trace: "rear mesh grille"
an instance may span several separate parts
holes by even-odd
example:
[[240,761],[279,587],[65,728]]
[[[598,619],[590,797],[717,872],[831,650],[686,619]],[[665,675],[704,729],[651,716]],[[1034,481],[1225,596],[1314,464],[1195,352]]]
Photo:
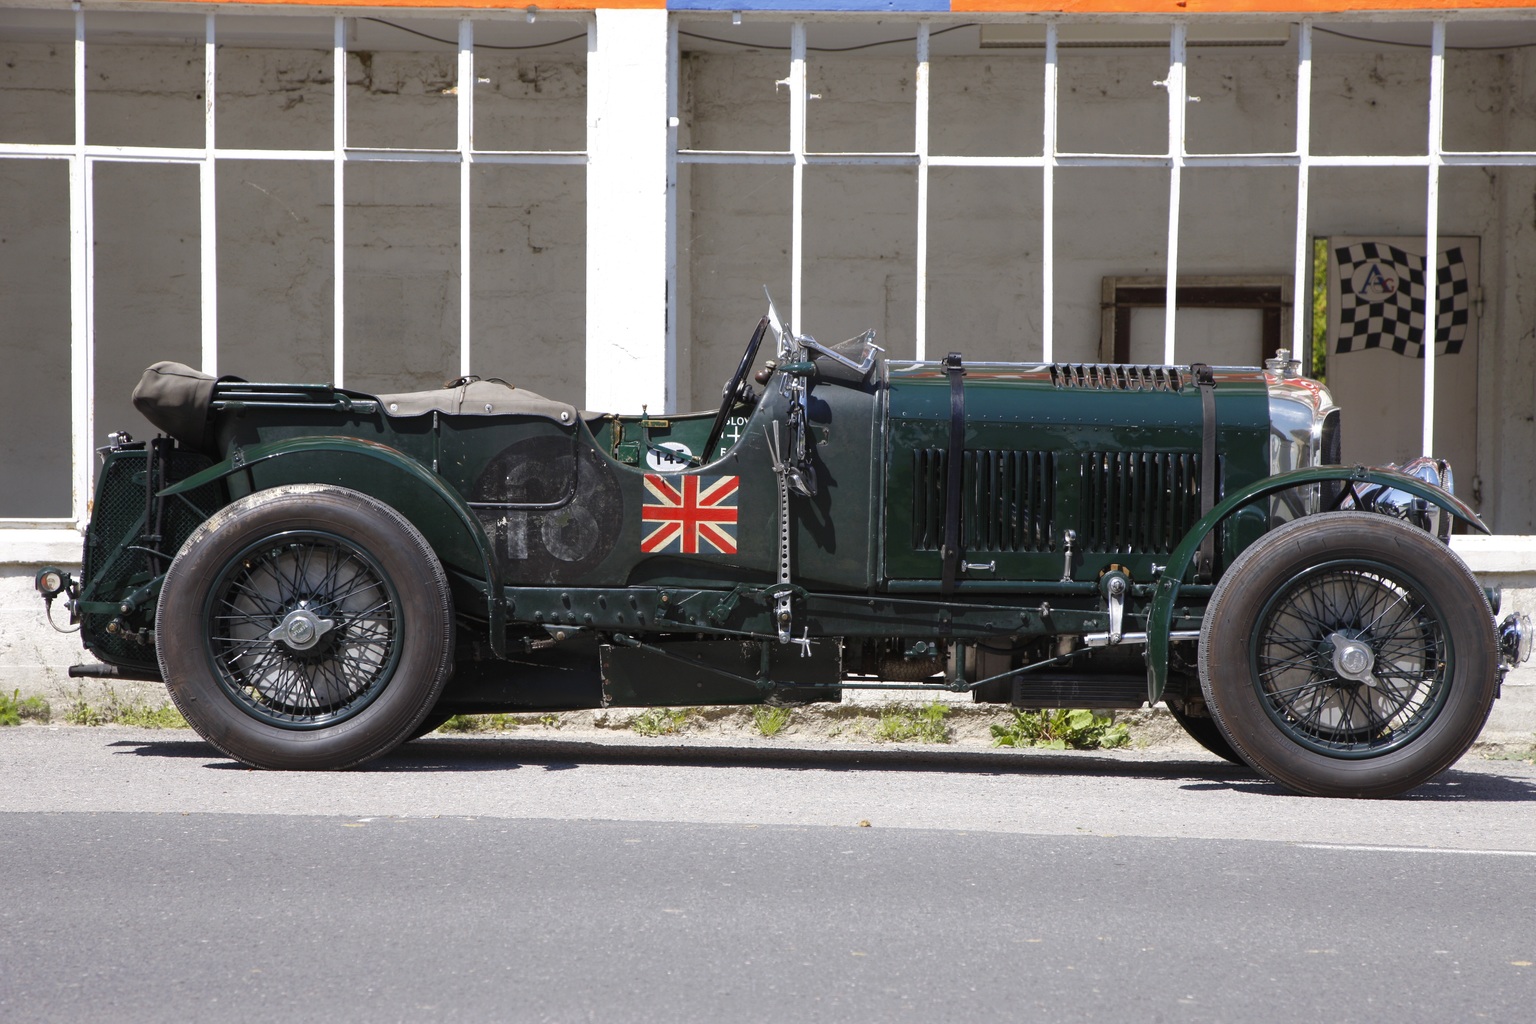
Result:
[[[147,460],[145,451],[123,451],[108,462],[105,473],[98,485],[84,554],[81,577],[89,591],[81,595],[85,600],[114,601],[153,577],[150,556],[135,546],[144,530],[146,499],[144,476]],[[194,528],[223,504],[222,483],[204,485],[186,496],[167,499],[164,505],[162,551],[173,556]],[[113,615],[89,612],[83,616],[82,629],[91,651],[103,660],[120,665],[154,668],[157,662],[153,647],[105,630]],[[167,482],[177,482],[211,465],[211,460],[198,453],[178,448],[171,451]]]
[[[89,581],[102,577],[104,568],[115,568],[97,563],[131,532],[141,527],[145,506],[143,483],[134,484],[133,475],[144,473],[145,461],[142,452],[120,453],[108,466],[98,487],[92,508],[91,543],[87,544],[83,555],[82,578]],[[107,589],[120,584],[132,570],[120,570],[102,578]]]
[[[1054,453],[1011,450],[968,450],[963,453],[960,543],[966,553],[995,552],[1039,552],[1052,550],[1055,473]],[[945,449],[931,448],[913,451],[913,543],[915,550],[936,551],[942,547],[944,536],[948,453]]]
[[[1091,452],[1083,456],[1081,476],[1083,516],[1081,541],[1085,550],[1095,552],[1170,553],[1200,517],[1200,456],[1192,453],[1123,452]],[[1218,461],[1217,474],[1219,499],[1222,464]]]
[[1187,370],[1181,367],[1148,365],[1108,364],[1051,364],[1050,371],[1053,385],[1058,388],[1130,391],[1180,391],[1184,386]]

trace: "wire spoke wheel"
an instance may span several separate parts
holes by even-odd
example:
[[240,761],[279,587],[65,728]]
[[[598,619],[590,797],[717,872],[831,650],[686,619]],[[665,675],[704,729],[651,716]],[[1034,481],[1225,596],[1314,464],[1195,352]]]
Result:
[[1406,744],[1431,721],[1444,700],[1452,663],[1444,618],[1417,585],[1380,565],[1342,563],[1306,571],[1279,592],[1263,612],[1253,640],[1254,675],[1267,711],[1278,726],[1302,746],[1341,757],[1372,757]]
[[156,649],[171,697],[191,725],[212,745],[247,764],[274,769],[336,769],[362,764],[410,738],[435,707],[454,665],[454,616],[445,572],[425,537],[395,509],[361,492],[328,485],[300,484],[262,490],[231,503],[193,531],[167,572],[156,611]]
[[1249,546],[1225,571],[1212,594],[1202,624],[1199,659],[1201,693],[1218,729],[1238,756],[1268,777],[1299,793],[1329,796],[1388,796],[1402,793],[1434,777],[1467,752],[1489,714],[1498,686],[1497,643],[1488,600],[1464,563],[1425,531],[1379,514],[1350,511],[1307,516],[1274,529]]
[[324,533],[295,533],[265,540],[240,555],[210,591],[208,653],[224,689],[244,710],[261,720],[287,728],[313,728],[333,724],[359,712],[379,691],[400,658],[398,595],[372,557],[337,536]]

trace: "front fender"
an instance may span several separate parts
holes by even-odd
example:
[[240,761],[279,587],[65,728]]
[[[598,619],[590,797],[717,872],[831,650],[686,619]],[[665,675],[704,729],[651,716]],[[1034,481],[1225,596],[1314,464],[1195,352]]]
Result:
[[1251,484],[1228,496],[1197,522],[1173,552],[1159,579],[1148,616],[1148,701],[1153,704],[1160,699],[1167,682],[1170,628],[1174,604],[1202,540],[1236,510],[1256,500],[1294,487],[1329,481],[1378,484],[1402,490],[1436,505],[1485,535],[1490,532],[1473,509],[1452,494],[1419,478],[1386,468],[1358,466],[1324,466],[1298,470],[1269,477]]
[[492,548],[480,521],[463,497],[415,459],[387,445],[368,440],[343,436],[317,436],[277,441],[235,449],[229,458],[160,492],[167,496],[188,492],[215,480],[246,474],[252,491],[293,483],[325,483],[363,492],[391,506],[420,531],[444,564],[475,580],[484,580],[491,644],[499,655],[502,646],[505,616]]

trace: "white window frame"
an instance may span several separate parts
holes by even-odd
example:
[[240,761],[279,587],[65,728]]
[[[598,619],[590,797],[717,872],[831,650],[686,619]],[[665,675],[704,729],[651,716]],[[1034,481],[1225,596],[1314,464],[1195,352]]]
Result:
[[[903,166],[917,169],[916,248],[916,358],[927,359],[926,304],[928,264],[928,175],[931,167],[1028,168],[1042,171],[1042,361],[1054,359],[1054,180],[1058,167],[1161,167],[1169,170],[1164,361],[1175,363],[1176,320],[1174,296],[1178,278],[1181,179],[1184,168],[1291,168],[1297,174],[1293,296],[1310,295],[1312,249],[1308,221],[1308,188],[1313,167],[1419,167],[1427,171],[1425,252],[1437,252],[1439,179],[1442,167],[1536,166],[1536,151],[1446,151],[1443,138],[1447,17],[1415,12],[1374,20],[1380,23],[1431,25],[1428,145],[1425,155],[1316,155],[1310,151],[1313,17],[1300,20],[1297,50],[1296,129],[1294,148],[1287,152],[1192,154],[1186,147],[1186,106],[1195,100],[1188,95],[1186,72],[1187,31],[1193,19],[1169,19],[1169,64],[1167,77],[1155,84],[1167,90],[1167,151],[1153,155],[1064,152],[1058,146],[1058,35],[1060,26],[1083,20],[1070,18],[1010,19],[1045,26],[1043,155],[1018,157],[942,155],[929,152],[929,78],[931,19],[918,20],[916,42],[914,151],[901,153],[809,153],[806,147],[806,18],[792,20],[789,73],[790,107],[788,148],[774,151],[678,149],[678,79],[680,73],[679,22],[698,14],[684,11],[672,17],[669,39],[669,201],[675,210],[678,165],[708,164],[792,166],[793,170],[790,267],[790,323],[801,329],[804,220],[803,172],[806,166]],[[1434,345],[1426,345],[1424,363],[1422,452],[1431,455],[1434,423]],[[678,289],[675,233],[669,240],[669,363],[675,360]],[[1309,316],[1291,317],[1292,357],[1303,358]],[[1428,288],[1425,299],[1425,324],[1434,324],[1435,289]],[[1520,18],[1523,12],[1498,11],[1500,20]],[[1273,20],[1294,22],[1293,14],[1277,14]],[[1358,14],[1332,20],[1361,20]]]
[[[459,252],[460,256],[459,373],[468,375],[472,362],[471,170],[475,164],[525,166],[587,164],[587,150],[484,150],[474,147],[475,23],[494,20],[493,11],[457,17],[456,144],[450,149],[354,147],[347,142],[347,15],[318,15],[287,7],[281,13],[288,18],[325,17],[332,21],[334,93],[332,146],[328,149],[229,149],[216,146],[216,40],[219,20],[236,20],[244,15],[206,12],[204,22],[204,144],[200,147],[89,146],[86,141],[86,13],[81,3],[73,3],[73,145],[0,143],[0,159],[62,160],[68,163],[70,206],[71,410],[72,516],[36,519],[0,518],[0,562],[78,559],[78,534],[87,523],[93,490],[95,433],[94,240],[93,169],[102,162],[198,166],[201,234],[201,369],[218,374],[216,180],[219,160],[328,161],[333,164],[334,240],[332,383],[342,387],[345,379],[345,168],[348,163],[387,162],[457,164],[460,176]],[[594,49],[595,19],[589,12],[538,12],[542,19],[570,21],[585,28],[589,56]],[[74,535],[67,559],[57,542]],[[451,17],[427,8],[413,13]]]

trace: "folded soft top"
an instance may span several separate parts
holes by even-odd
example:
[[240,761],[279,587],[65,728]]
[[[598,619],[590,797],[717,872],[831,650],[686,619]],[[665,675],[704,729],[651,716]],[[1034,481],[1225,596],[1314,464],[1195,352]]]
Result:
[[183,446],[214,455],[208,411],[216,384],[220,380],[241,380],[235,377],[217,378],[175,361],[160,361],[146,369],[132,395],[132,403],[155,427],[174,438]]

